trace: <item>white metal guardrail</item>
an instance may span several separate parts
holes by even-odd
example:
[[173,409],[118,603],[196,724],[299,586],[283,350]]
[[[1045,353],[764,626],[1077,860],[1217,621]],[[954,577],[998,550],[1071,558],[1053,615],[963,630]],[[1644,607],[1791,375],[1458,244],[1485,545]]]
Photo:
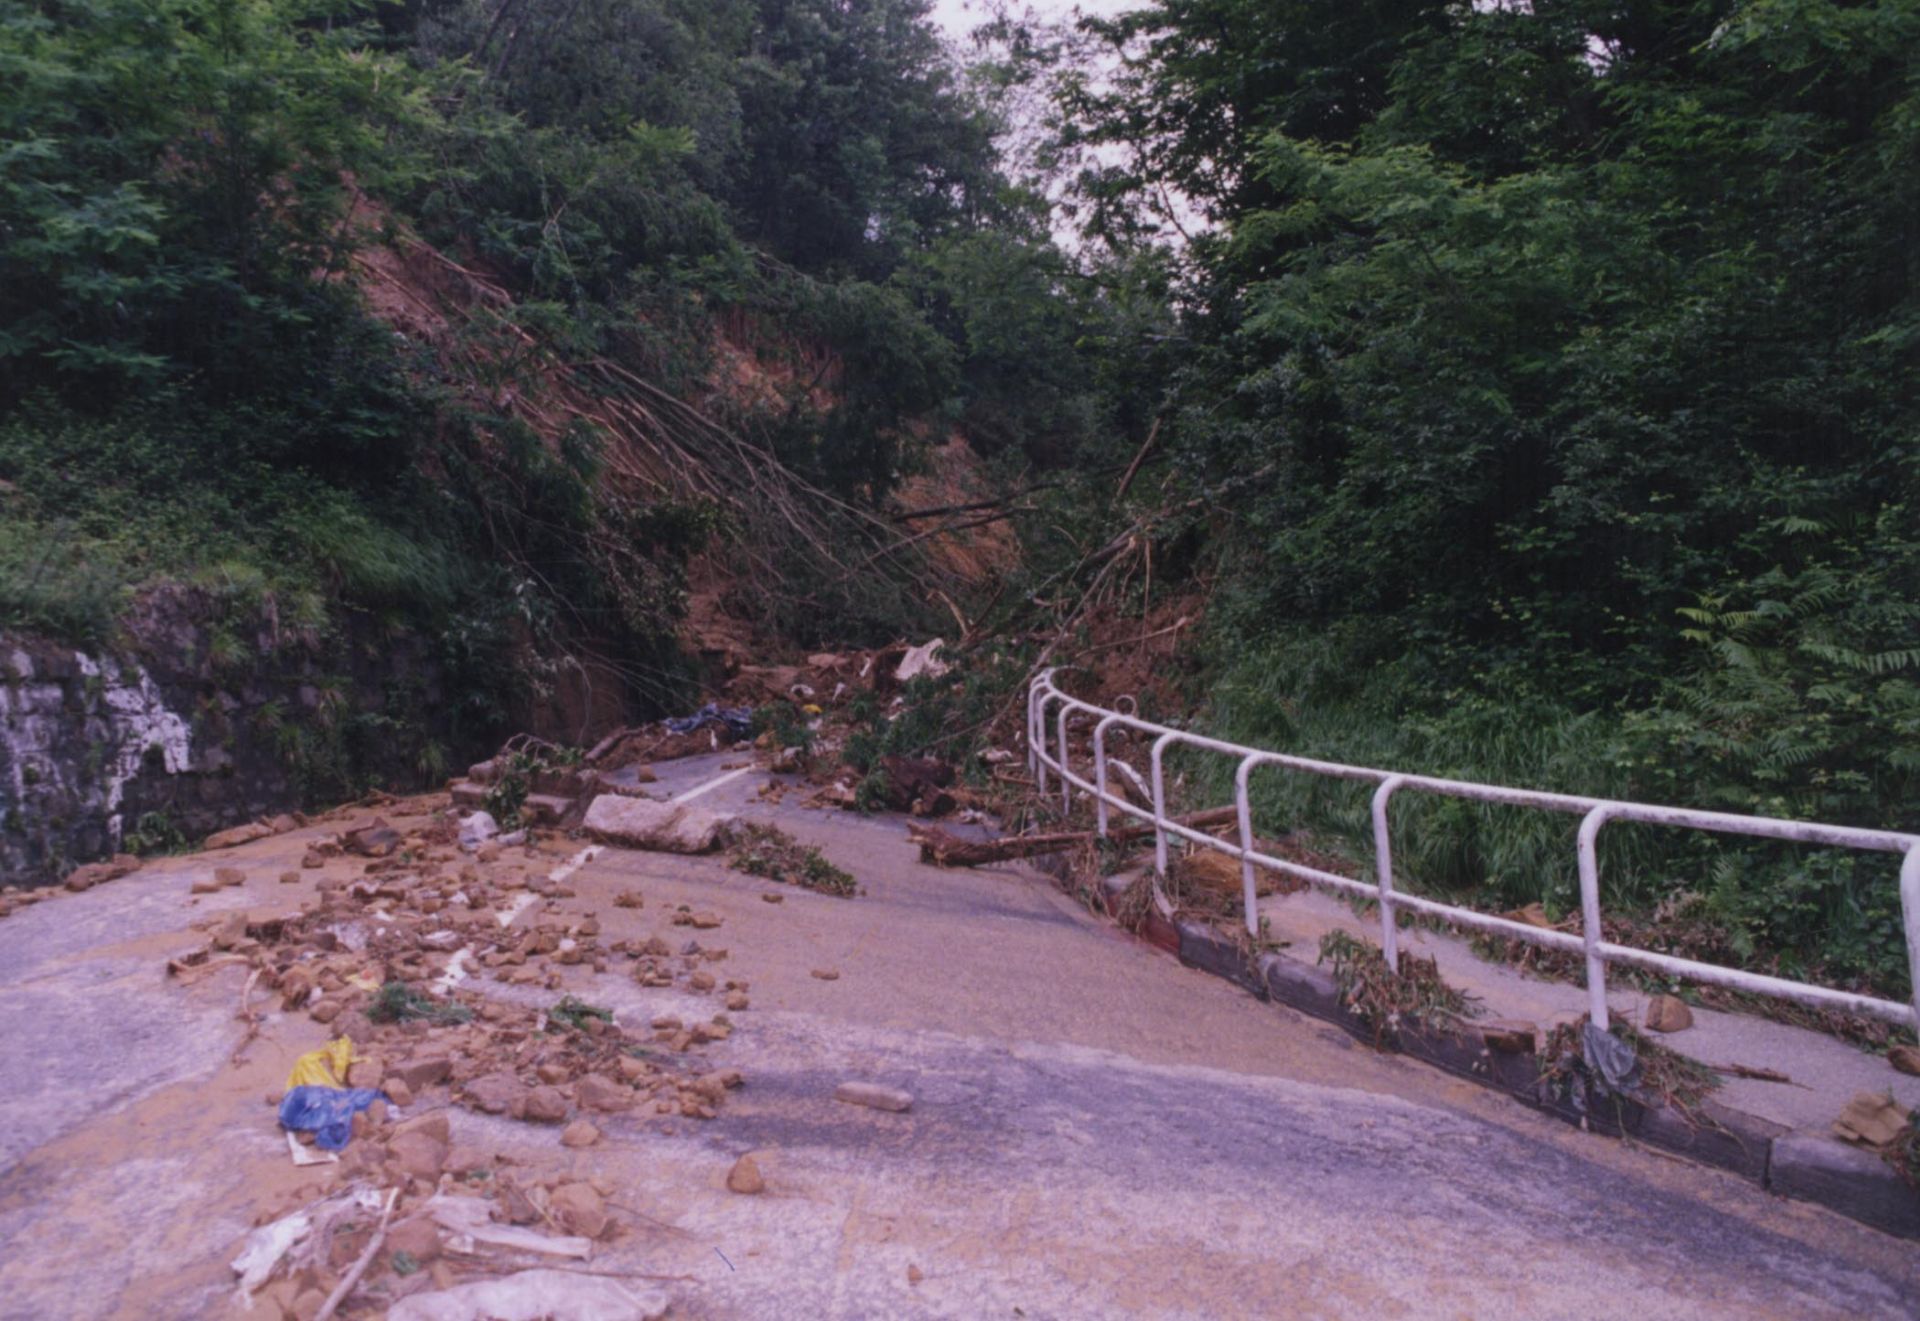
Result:
[[[1033,679],[1028,694],[1028,761],[1044,794],[1049,769],[1060,778],[1063,808],[1070,808],[1076,788],[1095,800],[1098,834],[1106,835],[1111,808],[1153,825],[1156,838],[1156,867],[1165,874],[1170,837],[1177,836],[1241,860],[1246,929],[1257,937],[1255,869],[1266,869],[1379,902],[1382,951],[1390,967],[1398,970],[1397,910],[1420,912],[1463,926],[1585,956],[1592,1021],[1604,1031],[1609,1024],[1605,982],[1608,964],[1634,966],[1697,982],[1920,1028],[1920,837],[1893,832],[1590,798],[1405,774],[1263,751],[1171,728],[1084,702],[1059,690],[1050,668]],[[1904,855],[1899,878],[1903,924],[1915,997],[1910,1005],[1617,944],[1603,939],[1596,839],[1601,829],[1614,820]],[[1389,805],[1402,790],[1579,815],[1576,847],[1582,910],[1581,934],[1553,931],[1395,890],[1389,832]],[[1266,766],[1376,785],[1371,806],[1377,873],[1373,885],[1256,851],[1248,803],[1252,772]],[[1237,758],[1236,797],[1238,845],[1179,824],[1167,815],[1164,754],[1175,743]],[[1150,780],[1152,807],[1147,810],[1108,790],[1107,731],[1115,726],[1153,736]],[[1076,775],[1070,766],[1068,723],[1076,714],[1094,720],[1092,780]],[[1055,705],[1051,746],[1049,751],[1049,709]]]

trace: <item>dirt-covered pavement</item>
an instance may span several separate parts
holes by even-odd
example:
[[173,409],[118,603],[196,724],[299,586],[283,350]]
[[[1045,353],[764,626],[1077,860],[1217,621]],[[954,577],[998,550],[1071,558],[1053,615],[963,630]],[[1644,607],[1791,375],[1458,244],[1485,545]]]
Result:
[[[1920,1269],[1911,1246],[1715,1172],[1580,1134],[1417,1064],[1356,1048],[1345,1036],[1192,971],[1080,912],[1049,884],[1016,868],[940,871],[920,865],[899,821],[766,800],[759,770],[716,784],[696,801],[775,822],[856,875],[865,893],[844,899],[741,875],[722,860],[605,849],[562,875],[584,842],[555,836],[480,862],[445,845],[438,879],[388,870],[389,896],[344,890],[367,865],[358,854],[308,858],[310,847],[376,815],[365,809],[215,854],[164,860],[98,888],[34,905],[0,921],[0,1039],[10,1070],[0,1097],[0,1317],[192,1317],[310,1312],[367,1238],[356,1229],[304,1278],[278,1282],[243,1313],[229,1266],[252,1227],[357,1179],[394,1186],[396,1125],[448,1124],[438,1180],[414,1173],[402,1206],[414,1215],[434,1185],[506,1204],[530,1198],[536,1232],[600,1230],[587,1261],[435,1246],[400,1274],[383,1253],[339,1315],[378,1316],[401,1296],[549,1264],[621,1284],[642,1316],[882,1316],[1909,1316],[1920,1310]],[[424,884],[487,896],[416,921],[420,936],[458,916],[464,944],[491,925],[526,956],[489,965],[481,948],[461,992],[485,1011],[467,1026],[371,1029],[349,1012],[329,1025],[256,985],[257,1039],[237,1017],[247,964],[169,979],[166,960],[208,947],[222,914],[246,910],[268,946],[287,931],[259,920],[315,908],[325,884],[334,909],[404,910]],[[452,1069],[349,1146],[345,1164],[294,1167],[271,1105],[296,1057],[348,1025],[393,1069],[444,1053]],[[567,993],[615,1015],[592,1039],[545,1026],[541,1014]],[[738,763],[716,755],[660,765],[659,797],[708,785]],[[903,1114],[836,1101],[835,1088],[857,1080],[910,1093]],[[404,837],[431,838],[444,797],[379,811]],[[608,1224],[586,1223],[560,1189],[591,1187]],[[437,969],[451,956],[444,939],[387,968]],[[765,1190],[730,1192],[728,1173],[750,1153]],[[485,1114],[471,1085],[487,1079],[519,1092]],[[241,868],[244,884],[192,894],[219,867]],[[564,1113],[514,1119],[536,1087]],[[582,1117],[599,1133],[589,1146],[561,1141]],[[364,998],[351,978],[319,1000]]]

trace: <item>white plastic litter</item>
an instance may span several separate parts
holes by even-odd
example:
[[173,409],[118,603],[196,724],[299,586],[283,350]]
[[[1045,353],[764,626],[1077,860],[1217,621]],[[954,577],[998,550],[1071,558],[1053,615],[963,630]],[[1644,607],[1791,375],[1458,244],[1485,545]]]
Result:
[[535,1269],[498,1279],[471,1283],[450,1289],[406,1297],[387,1310],[388,1321],[539,1321],[543,1318],[564,1318],[568,1321],[648,1321],[665,1315],[672,1298],[660,1288],[636,1289],[609,1278]]
[[946,673],[949,667],[937,658],[937,654],[944,644],[943,639],[935,638],[924,644],[908,650],[897,667],[895,677],[899,682],[906,682],[922,674],[937,678]]
[[591,1255],[592,1241],[584,1237],[551,1235],[492,1222],[489,1202],[478,1198],[441,1195],[431,1198],[421,1209],[451,1234],[447,1246],[454,1252],[471,1254],[479,1242],[527,1251],[585,1259]]
[[490,813],[479,809],[461,820],[458,833],[459,846],[464,850],[471,851],[500,834],[499,825]]
[[229,1265],[239,1275],[238,1296],[243,1308],[251,1308],[253,1293],[265,1283],[288,1252],[312,1232],[317,1213],[351,1204],[367,1210],[377,1210],[382,1203],[379,1194],[370,1188],[319,1201],[252,1231],[248,1236],[241,1252]]

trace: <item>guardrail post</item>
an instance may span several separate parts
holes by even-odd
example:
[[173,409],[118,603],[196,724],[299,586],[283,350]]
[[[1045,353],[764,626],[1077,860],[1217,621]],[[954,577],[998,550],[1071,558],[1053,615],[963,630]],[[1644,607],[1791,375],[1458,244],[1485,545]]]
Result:
[[1153,743],[1151,751],[1151,784],[1156,842],[1156,872],[1164,877],[1168,870],[1168,837],[1165,829],[1166,815],[1163,756],[1164,749],[1174,736],[1170,734],[1164,734]]
[[1072,710],[1070,702],[1063,700],[1057,720],[1058,733],[1057,746],[1057,759],[1061,780],[1062,806],[1063,817],[1070,814],[1072,785],[1068,777],[1069,753],[1067,723]]
[[1260,759],[1258,754],[1249,754],[1241,760],[1236,772],[1236,804],[1239,832],[1239,840],[1242,851],[1241,864],[1245,920],[1249,935],[1257,939],[1259,933],[1257,903],[1257,895],[1253,864],[1250,856],[1253,850],[1253,835],[1250,812],[1249,787],[1250,773]]
[[1599,948],[1603,938],[1596,843],[1598,832],[1612,814],[1612,808],[1603,804],[1590,810],[1582,819],[1577,836],[1578,863],[1582,908],[1582,933],[1585,951],[1591,1022],[1601,1031],[1609,1030],[1610,1020],[1606,994],[1606,964]]
[[1096,724],[1093,736],[1093,742],[1096,794],[1096,834],[1103,839],[1107,837],[1109,820],[1108,805],[1106,797],[1109,791],[1106,771],[1107,765],[1104,743],[1107,727],[1120,717],[1116,714],[1109,714]]
[[1388,810],[1391,798],[1404,781],[1402,776],[1390,775],[1378,786],[1372,799],[1371,809],[1376,853],[1376,877],[1382,927],[1382,952],[1388,971],[1398,973],[1397,942],[1397,925],[1393,901],[1393,883]]
[[1036,703],[1039,693],[1039,681],[1037,677],[1030,684],[1026,702],[1026,720],[1027,762],[1030,774],[1037,774],[1038,766],[1037,744],[1035,738],[1035,719]]
[[1036,687],[1031,700],[1029,713],[1030,725],[1029,734],[1030,754],[1038,792],[1045,794],[1047,787],[1045,712],[1047,693],[1045,689]]
[[1920,1032],[1920,844],[1906,850],[1900,872],[1900,889],[1904,930],[1912,981],[1916,1032]]

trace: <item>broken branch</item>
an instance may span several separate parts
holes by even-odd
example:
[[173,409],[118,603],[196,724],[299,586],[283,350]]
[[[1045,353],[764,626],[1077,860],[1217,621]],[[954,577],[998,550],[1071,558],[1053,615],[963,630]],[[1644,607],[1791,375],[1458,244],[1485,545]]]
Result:
[[[940,866],[976,866],[1073,848],[1096,839],[1093,830],[1004,837],[988,841],[963,840],[938,827],[925,827],[909,824],[909,839],[920,846],[920,860]],[[1177,824],[1200,830],[1237,821],[1237,808],[1223,807],[1192,813],[1175,819]],[[1151,825],[1141,825],[1111,830],[1105,838],[1124,844],[1155,833]]]

